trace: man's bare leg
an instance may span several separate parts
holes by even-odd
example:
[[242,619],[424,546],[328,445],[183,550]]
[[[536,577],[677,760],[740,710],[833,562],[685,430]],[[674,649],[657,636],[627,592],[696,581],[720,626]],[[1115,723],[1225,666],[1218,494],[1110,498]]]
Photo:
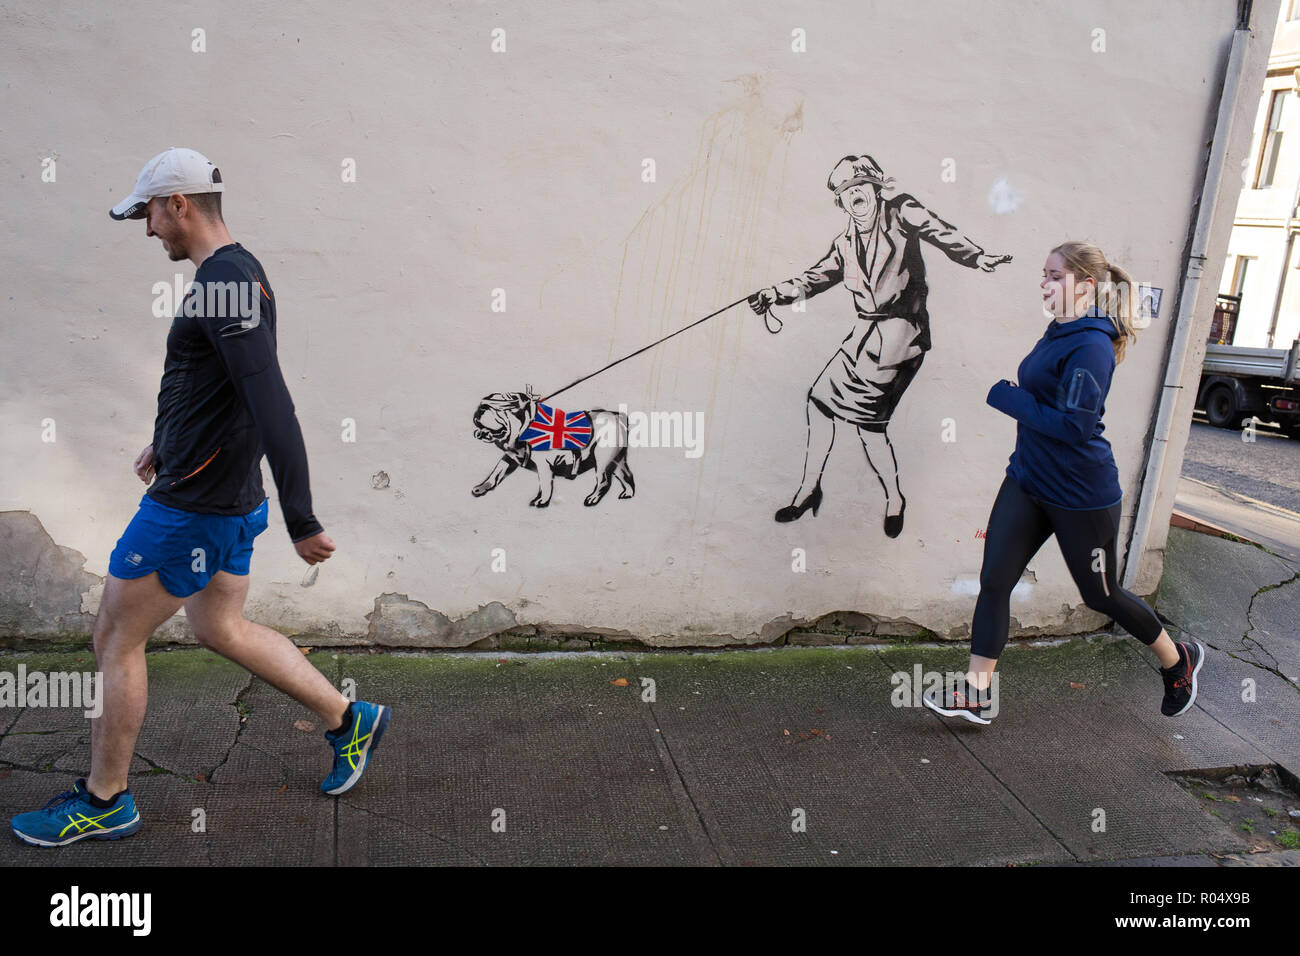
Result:
[[93,641],[101,683],[102,714],[91,722],[91,771],[86,785],[92,795],[107,800],[127,788],[129,768],[147,705],[148,687],[145,653],[146,642],[153,632],[181,608],[183,601],[165,590],[156,573],[130,580],[108,575],[94,627]]
[[186,615],[199,643],[237,664],[298,701],[318,715],[328,729],[337,728],[341,723],[349,702],[288,638],[278,632],[244,618],[243,609],[249,586],[249,577],[220,571],[215,574],[208,585],[185,600]]

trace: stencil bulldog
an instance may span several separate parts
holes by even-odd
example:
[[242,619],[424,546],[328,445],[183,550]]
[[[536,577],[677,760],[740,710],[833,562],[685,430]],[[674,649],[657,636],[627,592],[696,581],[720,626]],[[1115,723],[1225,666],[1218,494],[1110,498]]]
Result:
[[539,490],[529,505],[541,508],[550,505],[555,476],[571,479],[591,470],[597,474],[594,488],[583,500],[588,507],[600,503],[616,479],[621,487],[618,498],[631,498],[635,492],[634,478],[627,463],[628,427],[626,414],[600,409],[570,413],[543,403],[529,392],[500,392],[485,396],[473,416],[474,438],[502,449],[503,456],[484,480],[471,489],[476,498],[494,489],[506,476],[521,466],[538,474]]

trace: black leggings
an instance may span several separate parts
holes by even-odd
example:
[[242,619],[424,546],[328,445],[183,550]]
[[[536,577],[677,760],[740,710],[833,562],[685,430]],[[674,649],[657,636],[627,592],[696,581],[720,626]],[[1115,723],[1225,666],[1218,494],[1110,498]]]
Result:
[[1029,562],[1049,536],[1055,534],[1065,562],[1087,606],[1105,614],[1146,645],[1154,643],[1164,629],[1151,608],[1139,598],[1121,588],[1117,582],[1116,539],[1121,510],[1119,502],[1106,510],[1072,511],[1039,502],[1022,491],[1013,478],[1005,478],[989,517],[978,596],[972,627],[972,654],[992,659],[999,658],[1008,638],[1011,593]]

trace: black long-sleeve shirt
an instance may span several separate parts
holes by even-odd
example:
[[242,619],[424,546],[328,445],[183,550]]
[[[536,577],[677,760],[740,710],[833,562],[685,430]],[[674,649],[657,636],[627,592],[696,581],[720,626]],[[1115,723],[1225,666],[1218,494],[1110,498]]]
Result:
[[277,359],[275,297],[259,261],[237,242],[219,248],[201,264],[170,328],[153,439],[155,478],[147,493],[160,503],[186,511],[213,514],[247,514],[265,499],[260,466],[263,453],[269,459],[287,529],[293,542],[303,540],[324,530],[312,513],[307,456],[301,432]]

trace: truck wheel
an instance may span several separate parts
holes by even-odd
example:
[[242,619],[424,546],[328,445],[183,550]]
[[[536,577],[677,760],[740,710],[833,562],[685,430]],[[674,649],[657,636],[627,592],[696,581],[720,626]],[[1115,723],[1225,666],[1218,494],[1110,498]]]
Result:
[[1246,417],[1240,412],[1234,392],[1226,386],[1219,385],[1211,390],[1206,399],[1206,412],[1209,423],[1216,427],[1231,429],[1235,430],[1240,428]]

